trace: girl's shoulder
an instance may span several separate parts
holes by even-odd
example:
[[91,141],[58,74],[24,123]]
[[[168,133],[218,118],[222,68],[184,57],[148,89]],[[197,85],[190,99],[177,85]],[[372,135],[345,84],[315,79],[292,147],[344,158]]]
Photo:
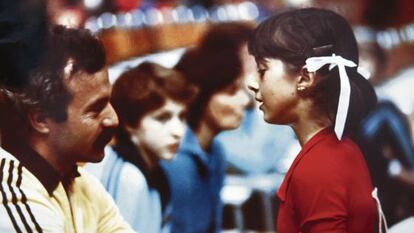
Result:
[[336,160],[344,156],[350,157],[363,155],[362,154],[357,144],[349,137],[345,137],[341,140],[337,139],[334,133],[326,135],[324,139],[320,141],[316,144],[309,150],[308,150],[307,154],[312,154],[314,159],[320,159],[329,160],[331,159]]
[[121,183],[127,184],[131,186],[147,186],[146,178],[140,169],[132,163],[124,161],[121,168],[119,178]]

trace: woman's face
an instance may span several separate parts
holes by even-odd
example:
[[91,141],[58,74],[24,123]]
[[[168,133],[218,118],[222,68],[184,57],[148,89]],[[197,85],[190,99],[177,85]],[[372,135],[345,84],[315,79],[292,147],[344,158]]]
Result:
[[173,158],[177,151],[181,139],[184,133],[185,123],[185,106],[182,104],[168,99],[163,106],[146,114],[141,120],[137,127],[133,129],[131,133],[132,139],[138,146],[140,150],[148,156],[153,162],[157,162],[160,160],[169,160]]
[[296,81],[294,75],[288,72],[283,62],[278,59],[272,59],[268,58],[262,63],[257,65],[258,67],[258,74],[257,78],[248,84],[250,90],[255,91],[255,98],[258,102],[260,106],[259,108],[264,112],[264,120],[269,123],[278,124],[287,124],[292,123],[295,119],[295,110],[298,103]]
[[235,128],[239,127],[244,114],[244,111],[249,101],[248,95],[241,79],[238,80],[238,81],[223,90],[216,93],[212,96],[208,103],[205,114],[203,118],[206,122],[209,127],[218,132],[225,130],[235,129]]

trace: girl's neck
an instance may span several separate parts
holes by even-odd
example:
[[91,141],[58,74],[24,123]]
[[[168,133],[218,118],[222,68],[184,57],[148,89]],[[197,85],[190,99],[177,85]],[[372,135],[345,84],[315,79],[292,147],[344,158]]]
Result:
[[296,121],[292,122],[291,126],[295,133],[299,142],[302,147],[316,134],[323,129],[332,125],[331,121],[327,115],[318,110],[318,108],[311,99],[302,99],[298,104],[296,111]]
[[309,115],[305,115],[305,116],[300,117],[297,122],[293,123],[291,126],[293,129],[298,139],[301,146],[305,145],[313,136],[323,129],[327,127],[331,126],[331,121],[326,117],[322,117],[324,116],[320,115],[316,117],[310,117]]
[[154,170],[154,169],[157,165],[159,161],[157,160],[155,155],[150,155],[150,152],[142,148],[138,145],[136,145],[137,149],[139,152],[141,157],[145,164],[146,168],[150,171]]
[[215,130],[208,125],[205,121],[202,121],[197,129],[194,130],[195,135],[197,139],[200,144],[200,147],[205,151],[209,151],[210,147],[210,145],[214,137],[218,134],[217,130]]
[[302,147],[316,134],[323,129],[329,126],[330,125],[306,125],[306,126],[294,124],[292,127],[297,137],[299,142]]

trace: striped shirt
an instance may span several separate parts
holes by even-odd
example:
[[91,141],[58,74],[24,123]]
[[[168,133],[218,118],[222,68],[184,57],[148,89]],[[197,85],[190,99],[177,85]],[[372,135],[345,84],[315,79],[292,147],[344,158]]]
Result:
[[0,146],[0,203],[0,232],[5,233],[13,232],[78,233],[124,233],[133,231],[122,218],[112,199],[97,179],[90,175],[80,168],[76,170],[70,188],[65,188],[64,183],[46,161],[34,154],[27,156],[14,156],[4,150]]

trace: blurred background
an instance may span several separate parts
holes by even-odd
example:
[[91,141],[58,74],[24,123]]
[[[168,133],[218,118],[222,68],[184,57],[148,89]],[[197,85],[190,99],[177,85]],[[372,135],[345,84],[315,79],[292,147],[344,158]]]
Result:
[[[361,46],[361,53],[369,57],[376,50],[380,49],[379,74],[371,78],[376,86],[396,76],[403,70],[411,66],[414,60],[414,2],[409,0],[267,0],[244,1],[240,0],[54,0],[50,0],[48,6],[52,22],[68,25],[72,27],[85,27],[96,33],[104,42],[108,55],[108,61],[110,65],[117,65],[121,62],[150,54],[170,51],[174,49],[188,47],[196,44],[208,25],[228,21],[249,21],[255,23],[259,22],[268,16],[287,9],[309,6],[328,8],[342,15],[354,26],[357,39]],[[410,99],[401,96],[396,98],[406,103],[397,103],[402,109],[405,114],[410,114],[414,107]],[[160,58],[162,63],[171,67],[176,63],[171,54],[167,59]],[[369,71],[377,68],[366,62]],[[382,93],[391,95],[393,91],[380,90]],[[375,48],[374,44],[378,44],[380,48]],[[409,88],[406,84],[401,86]]]
[[[330,9],[344,16],[353,27],[360,49],[360,66],[364,67],[371,75],[370,80],[375,87],[380,100],[379,108],[361,125],[360,142],[372,173],[374,184],[378,186],[385,214],[391,226],[414,215],[414,158],[412,134],[414,125],[414,0],[258,0],[253,1],[231,0],[49,0],[48,9],[52,22],[80,28],[88,28],[102,39],[107,51],[111,82],[115,80],[121,72],[146,60],[154,61],[168,67],[173,67],[187,48],[195,45],[209,25],[232,21],[242,21],[255,24],[269,16],[288,9],[311,6]],[[281,133],[279,128],[279,137],[273,141],[278,152],[267,156],[270,159],[248,165],[237,156],[226,155],[228,163],[226,183],[221,195],[225,204],[223,229],[229,232],[274,232],[274,222],[277,215],[277,201],[274,197],[286,171],[300,148],[289,129]],[[255,155],[251,154],[251,160],[255,160]],[[263,130],[272,126],[264,125]]]

